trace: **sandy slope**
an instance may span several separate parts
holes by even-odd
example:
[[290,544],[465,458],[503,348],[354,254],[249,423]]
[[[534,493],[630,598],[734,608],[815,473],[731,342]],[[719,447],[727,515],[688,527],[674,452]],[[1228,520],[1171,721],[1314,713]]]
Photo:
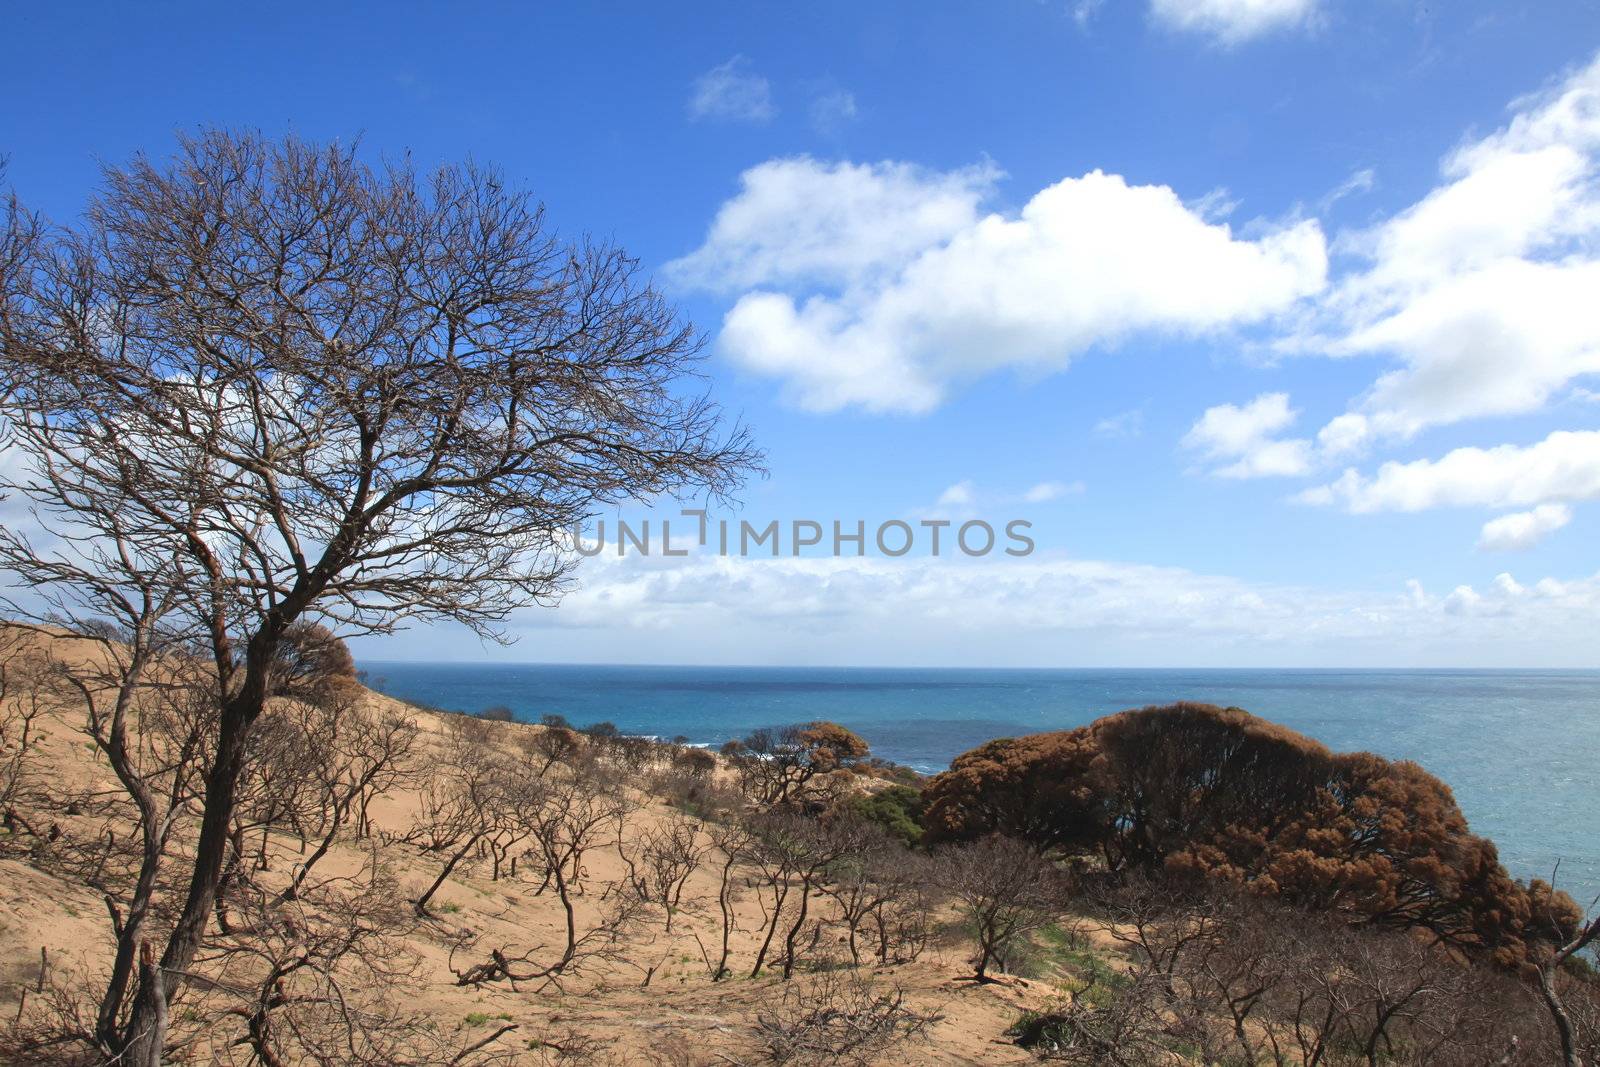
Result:
[[[736,903],[739,924],[732,963],[737,978],[711,983],[695,934],[714,945],[718,928],[715,912],[716,878],[708,862],[692,877],[684,900],[689,903],[669,938],[658,915],[631,933],[621,959],[600,963],[556,989],[513,991],[507,984],[460,987],[449,969],[449,934],[458,927],[476,931],[482,945],[531,946],[558,943],[563,915],[553,893],[538,894],[526,868],[520,878],[492,881],[487,863],[457,871],[434,898],[439,922],[406,934],[406,946],[420,959],[419,982],[403,991],[408,1006],[424,1010],[466,1044],[511,1021],[519,1028],[501,1041],[515,1048],[577,1032],[601,1044],[584,1058],[587,1062],[701,1064],[762,1062],[751,1023],[757,1013],[783,996],[784,983],[776,977],[745,979],[755,955],[761,914],[753,891],[741,887]],[[870,971],[878,982],[904,988],[915,1007],[938,1010],[943,1016],[925,1040],[897,1051],[882,1062],[942,1064],[1028,1063],[1030,1057],[1004,1039],[1003,1032],[1024,1008],[1043,1005],[1056,994],[1048,982],[1015,980],[980,987],[965,981],[967,948],[957,940],[937,940],[917,963]],[[94,973],[105,968],[111,944],[105,908],[93,892],[15,858],[0,860],[0,1019],[15,1015],[19,994],[38,979],[42,949],[55,976]],[[50,715],[36,770],[42,780],[114,787],[107,765],[86,743],[79,711]],[[438,859],[401,844],[379,845],[376,838],[339,844],[318,873],[357,872],[375,849],[410,892],[420,891],[438,870]],[[596,848],[586,860],[589,887],[580,906],[580,919],[593,914],[604,886],[625,876],[615,845]],[[378,829],[400,834],[418,812],[418,794],[410,789],[387,796],[373,808]],[[444,726],[440,717],[368,692],[370,707],[405,710],[440,745]],[[627,836],[672,816],[662,803],[635,791],[640,807],[628,818]],[[273,840],[271,865],[261,881],[281,880],[296,858],[298,841],[286,835]],[[51,654],[64,663],[83,665],[96,653],[79,642],[51,641]],[[509,745],[530,725],[495,724],[497,743]],[[525,1062],[545,1062],[532,1050]]]

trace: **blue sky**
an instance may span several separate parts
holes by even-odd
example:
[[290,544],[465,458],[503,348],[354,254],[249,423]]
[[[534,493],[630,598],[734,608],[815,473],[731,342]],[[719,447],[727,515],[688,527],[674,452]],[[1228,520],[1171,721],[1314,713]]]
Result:
[[560,609],[519,613],[503,650],[444,626],[359,645],[362,656],[658,662],[1063,665],[1600,665],[1600,241],[1600,5],[1314,0],[1103,0],[1099,3],[575,5],[280,4],[250,12],[187,4],[11,10],[0,137],[10,182],[36,208],[69,219],[97,182],[97,162],[170,147],[173,130],[214,123],[325,138],[360,136],[372,155],[410,153],[423,164],[475,156],[537,191],[562,229],[611,236],[635,253],[707,334],[711,388],[754,427],[772,468],[742,499],[749,519],[1030,519],[1039,550],[1027,559],[717,559],[593,559]]

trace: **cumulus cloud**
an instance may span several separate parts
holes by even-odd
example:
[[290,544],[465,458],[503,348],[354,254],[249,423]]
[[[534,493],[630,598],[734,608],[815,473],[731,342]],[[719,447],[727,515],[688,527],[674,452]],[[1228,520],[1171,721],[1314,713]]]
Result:
[[1371,478],[1349,468],[1337,481],[1305,491],[1298,498],[1305,503],[1342,506],[1352,513],[1391,511],[1411,512],[1450,506],[1516,507],[1600,498],[1600,431],[1557,431],[1531,446],[1502,445],[1494,448],[1462,447],[1436,460],[1424,459],[1407,462],[1385,462]]
[[1567,525],[1572,519],[1572,510],[1565,504],[1545,504],[1531,510],[1503,515],[1484,524],[1479,541],[1479,548],[1492,551],[1523,550],[1531,548],[1549,534]]
[[1178,30],[1206,35],[1224,44],[1236,44],[1273,31],[1304,26],[1311,22],[1318,10],[1318,0],[1151,0],[1150,11],[1157,23]]
[[693,84],[688,106],[690,118],[757,123],[769,122],[777,113],[767,79],[753,72],[749,59],[741,55],[737,55],[699,76]]
[[979,204],[991,194],[1002,173],[989,163],[942,173],[905,163],[825,163],[806,157],[766,161],[743,172],[738,193],[721,206],[702,245],[694,252],[667,265],[666,276],[674,285],[728,294],[755,287],[816,284],[859,285],[880,275],[897,271],[927,249],[977,225]]
[[[671,266],[671,276],[715,291],[760,286],[742,296],[725,317],[719,343],[724,354],[744,367],[785,380],[791,399],[807,409],[925,412],[939,405],[951,384],[1006,368],[1036,373],[1063,369],[1077,353],[1145,331],[1191,335],[1261,321],[1323,287],[1327,262],[1323,232],[1312,220],[1265,228],[1257,238],[1239,238],[1226,223],[1210,223],[1165,186],[1134,185],[1099,170],[1045,187],[1016,214],[976,211],[997,176],[991,167],[933,174],[904,164],[833,165],[802,159],[772,162],[745,173],[741,194],[723,207],[704,246]],[[837,187],[847,191],[843,201],[820,194]]]
[[1442,163],[1442,184],[1402,213],[1372,228],[1342,237],[1339,246],[1355,255],[1360,266],[1342,278],[1326,297],[1314,325],[1290,338],[1284,346],[1342,356],[1389,355],[1399,365],[1382,375],[1354,407],[1365,439],[1407,438],[1433,425],[1537,411],[1576,380],[1600,369],[1600,210],[1600,62],[1600,57],[1545,93],[1519,102],[1506,127],[1456,148]]
[[1287,393],[1261,394],[1247,405],[1224,404],[1208,408],[1183,439],[1184,446],[1196,450],[1217,463],[1212,472],[1220,477],[1237,479],[1274,476],[1293,476],[1305,474],[1312,466],[1312,449],[1309,441],[1302,439],[1281,439],[1276,436],[1296,421],[1299,413],[1290,408]]

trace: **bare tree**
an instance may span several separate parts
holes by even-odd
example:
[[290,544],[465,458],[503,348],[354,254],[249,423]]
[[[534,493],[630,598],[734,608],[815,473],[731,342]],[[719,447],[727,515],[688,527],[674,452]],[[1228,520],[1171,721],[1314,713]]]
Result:
[[536,895],[554,887],[559,895],[583,893],[588,873],[583,861],[588,851],[603,841],[616,839],[619,827],[636,806],[617,782],[611,781],[591,767],[581,767],[568,775],[548,777],[544,782],[536,805],[529,805],[519,818],[526,822],[545,873]]
[[391,712],[374,714],[366,711],[348,690],[327,692],[318,703],[298,703],[294,709],[298,731],[325,755],[311,763],[311,784],[317,795],[321,837],[311,854],[297,865],[282,897],[293,898],[314,868],[353,821],[358,832],[364,827],[369,803],[414,774],[410,762],[418,742],[418,727],[409,717]]
[[[0,533],[0,562],[65,619],[79,621],[108,583],[124,601],[148,597],[204,651],[215,677],[217,716],[206,738],[202,816],[186,893],[154,973],[180,983],[200,949],[222,875],[246,740],[270,697],[280,647],[296,622],[318,617],[349,632],[387,632],[408,618],[450,618],[488,634],[519,606],[554,600],[576,562],[568,531],[601,504],[674,492],[728,492],[757,459],[742,429],[724,435],[716,408],[681,387],[697,356],[697,341],[615,248],[553,237],[538,206],[490,171],[458,166],[422,178],[404,164],[372,170],[348,148],[211,130],[183,140],[170,163],[137,158],[104,174],[104,190],[78,225],[43,235],[22,209],[9,207],[0,257],[0,409],[23,472],[0,488],[24,494],[55,539]],[[169,990],[142,990],[126,1024],[108,1038],[125,1064],[148,1065],[159,1059]]]
[[926,945],[930,914],[933,910],[933,874],[926,856],[911,852],[877,827],[862,823],[856,831],[861,839],[831,868],[829,880],[821,888],[835,903],[840,922],[845,926],[847,946],[853,965],[861,962],[861,938],[864,930],[877,941],[874,954],[882,964],[914,961]]
[[[207,739],[215,734],[217,695],[213,677],[183,653],[158,624],[159,611],[143,600],[129,612],[130,628],[124,632],[99,629],[99,659],[69,676],[86,707],[86,732],[108,761],[133,811],[131,820],[123,809],[107,823],[137,827],[138,852],[132,882],[101,883],[116,944],[111,971],[98,1005],[92,1042],[104,1053],[160,1058],[167,1002],[171,992],[146,937],[166,874],[163,867],[178,825],[201,795]],[[137,1028],[131,1024],[135,1016],[149,1018],[153,1011],[159,1017]]]
[[[545,781],[522,779],[504,782],[494,801],[500,809],[491,819],[496,826],[532,840],[531,853],[542,862],[545,875],[540,891],[551,886],[562,909],[564,938],[555,948],[541,945],[518,951],[503,945],[490,950],[488,960],[453,972],[462,986],[496,981],[533,982],[540,988],[559,987],[585,965],[617,956],[623,939],[639,920],[645,901],[617,884],[608,884],[600,896],[600,912],[593,922],[581,921],[576,899],[588,875],[582,858],[609,830],[615,831],[632,807],[620,791],[584,774],[576,774],[563,780]],[[474,945],[477,939],[470,937],[451,952]]]
[[435,878],[413,902],[417,915],[430,916],[429,903],[451,874],[489,839],[506,825],[505,787],[512,779],[498,755],[486,747],[468,742],[452,745],[421,792],[419,820],[404,840],[420,845],[424,852],[439,853],[446,858]]
[[701,953],[713,982],[720,981],[730,975],[728,964],[731,953],[731,937],[737,926],[732,897],[735,891],[734,871],[739,862],[747,857],[753,843],[753,838],[748,828],[739,820],[708,824],[707,831],[713,846],[721,853],[722,861],[717,867],[719,877],[718,900],[720,923],[720,947],[716,962],[712,963],[710,951],[700,942]]
[[646,827],[631,845],[625,838],[622,823],[618,825],[618,851],[626,867],[629,886],[640,901],[660,907],[664,914],[665,933],[670,934],[688,881],[699,868],[710,849],[711,843],[697,822],[680,815],[668,817],[659,827]]
[[800,941],[810,915],[810,903],[827,879],[829,868],[857,844],[853,836],[833,823],[782,810],[760,814],[748,823],[751,839],[749,854],[755,873],[750,880],[759,892],[764,914],[763,939],[751,971],[751,978],[759,975],[786,917],[789,921],[782,942],[781,958],[783,979],[790,979],[798,961]]
[[996,964],[1004,971],[1007,955],[1027,934],[1050,922],[1065,897],[1056,869],[1031,848],[1015,839],[993,835],[968,844],[949,848],[939,855],[939,880],[954,899],[977,946],[974,978],[979,982],[990,981],[989,967]]

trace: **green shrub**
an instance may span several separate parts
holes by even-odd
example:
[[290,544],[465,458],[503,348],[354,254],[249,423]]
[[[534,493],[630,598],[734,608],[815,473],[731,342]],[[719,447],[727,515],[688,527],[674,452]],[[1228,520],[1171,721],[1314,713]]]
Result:
[[852,796],[844,802],[845,809],[858,817],[876,824],[908,847],[914,847],[921,841],[922,831],[920,820],[924,800],[920,791],[905,785],[893,785],[874,793]]

